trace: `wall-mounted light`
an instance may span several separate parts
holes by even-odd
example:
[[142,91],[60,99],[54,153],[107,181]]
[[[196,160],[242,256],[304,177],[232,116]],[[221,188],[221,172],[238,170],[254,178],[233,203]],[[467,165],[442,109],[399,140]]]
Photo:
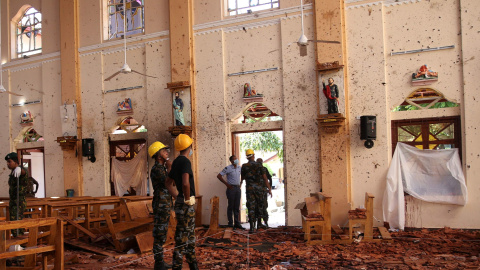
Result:
[[37,104],[41,103],[41,100],[34,100],[36,101],[20,102],[22,103],[13,104],[10,106],[15,107],[22,106],[32,104]]

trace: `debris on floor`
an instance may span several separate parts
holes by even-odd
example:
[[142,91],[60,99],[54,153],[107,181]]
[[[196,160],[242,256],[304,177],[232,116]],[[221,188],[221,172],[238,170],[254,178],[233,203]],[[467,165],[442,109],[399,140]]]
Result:
[[[480,265],[480,230],[463,230],[446,228],[438,229],[413,229],[390,233],[394,242],[381,242],[373,243],[362,242],[349,244],[323,245],[306,245],[301,228],[293,227],[279,227],[260,231],[250,235],[245,231],[234,230],[230,239],[223,239],[223,233],[205,236],[207,229],[197,230],[197,240],[196,255],[200,269],[273,269],[277,270],[290,269],[333,269],[338,268],[357,269],[478,269]],[[65,261],[65,269],[152,269],[154,263],[153,254],[150,252],[139,255],[129,254],[117,258],[89,253],[85,251],[73,250],[66,246],[65,258],[72,258]],[[170,263],[172,259],[173,243],[165,247],[165,260]],[[189,269],[185,262],[184,268]]]

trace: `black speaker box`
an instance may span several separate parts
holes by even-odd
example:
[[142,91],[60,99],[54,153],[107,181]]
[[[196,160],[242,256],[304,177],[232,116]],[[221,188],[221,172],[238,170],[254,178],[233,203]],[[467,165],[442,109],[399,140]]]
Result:
[[92,138],[85,138],[87,139],[82,139],[82,156],[94,156],[94,139]]
[[363,140],[375,140],[376,138],[376,116],[362,116],[360,117],[361,123],[361,130],[360,139]]

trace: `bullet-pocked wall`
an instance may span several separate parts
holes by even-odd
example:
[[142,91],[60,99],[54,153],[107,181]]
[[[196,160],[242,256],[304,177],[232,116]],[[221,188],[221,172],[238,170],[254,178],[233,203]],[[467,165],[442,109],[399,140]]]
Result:
[[[351,207],[363,205],[365,191],[375,194],[375,225],[382,225],[381,204],[385,187],[385,178],[392,154],[391,121],[396,120],[460,115],[462,122],[463,163],[469,194],[469,202],[465,207],[426,203],[408,199],[408,226],[439,227],[444,226],[478,228],[480,218],[473,214],[479,199],[473,196],[480,187],[480,182],[475,178],[480,172],[478,117],[480,108],[478,98],[479,84],[475,76],[480,68],[478,38],[480,2],[465,0],[402,0],[368,1],[345,0],[347,72],[346,81],[342,83],[343,76],[337,76],[336,81],[341,88],[349,87],[343,104],[348,104],[348,114],[350,138],[341,141],[350,142]],[[307,46],[308,56],[300,57],[296,42],[300,36],[301,24],[299,0],[280,0],[280,8],[235,16],[226,16],[226,1],[195,0],[194,5],[194,42],[196,105],[198,193],[204,198],[203,223],[209,223],[208,201],[212,196],[219,196],[221,204],[220,223],[226,223],[226,206],[225,187],[215,178],[219,171],[228,164],[231,148],[232,118],[239,115],[246,104],[241,99],[245,82],[264,95],[264,103],[283,118],[286,189],[287,225],[300,225],[300,213],[293,207],[311,193],[321,188],[317,114],[325,112],[324,100],[316,86],[315,56],[313,43]],[[168,0],[145,1],[145,33],[127,38],[127,61],[131,68],[158,78],[151,78],[132,73],[119,75],[106,83],[106,78],[120,69],[124,62],[123,39],[105,40],[105,33],[108,28],[105,0],[80,0],[79,5],[79,49],[82,113],[82,136],[95,138],[96,162],[92,163],[83,158],[84,195],[97,196],[109,195],[110,167],[109,134],[121,116],[116,115],[116,104],[128,97],[132,99],[134,110],[132,117],[147,128],[147,145],[157,140],[173,146],[173,141],[166,128],[173,125],[171,94],[165,87],[171,81]],[[0,145],[3,154],[16,150],[14,140],[22,128],[19,123],[22,110],[29,110],[35,115],[34,128],[44,137],[46,196],[64,196],[63,153],[55,139],[62,135],[62,121],[59,109],[61,102],[61,86],[59,1],[1,0],[2,53],[3,83],[9,90],[18,91],[28,100],[41,99],[42,103],[19,108],[9,106],[21,100],[15,96],[0,93],[0,122],[5,128],[0,130],[0,139],[11,142]],[[448,99],[459,103],[461,107],[408,112],[392,112],[393,108],[403,102],[407,95],[417,89],[410,84],[411,75],[424,63],[439,73],[439,81],[430,86]],[[44,21],[42,31],[42,54],[25,59],[13,59],[11,19],[28,3],[41,11]],[[366,150],[359,138],[359,121],[357,117],[362,115],[377,115],[377,137],[374,148]],[[305,1],[305,32],[309,39],[314,37],[311,1]],[[391,56],[392,52],[455,45],[454,49]],[[239,76],[227,76],[231,73],[274,67],[278,70]],[[105,91],[139,85],[138,89],[109,93]],[[0,178],[6,179],[9,173],[5,164],[0,171]],[[5,188],[0,191],[0,196],[7,196],[9,191]],[[350,194],[330,194],[335,199]]]
[[[467,89],[464,80],[471,78],[472,74],[465,74],[465,69],[479,63],[469,62],[462,53],[469,52],[470,58],[478,50],[474,44],[463,40],[466,36],[479,35],[470,29],[478,26],[478,21],[471,21],[471,12],[478,16],[478,4],[474,7],[470,1],[455,1],[434,0],[430,1],[365,1],[359,4],[354,1],[347,1],[346,17],[349,84],[350,90],[351,151],[353,196],[352,208],[363,204],[365,191],[375,194],[374,213],[377,226],[382,224],[382,201],[385,188],[386,176],[392,155],[391,121],[395,120],[453,116],[461,116],[462,122],[463,155],[462,159],[469,195],[469,200],[466,206],[427,203],[406,196],[406,226],[417,227],[440,227],[447,226],[465,228],[478,228],[480,218],[470,215],[478,203],[478,196],[473,196],[478,189],[479,182],[474,175],[479,173],[479,169],[468,166],[479,161],[474,152],[479,148],[478,142],[469,138],[472,131],[472,120],[478,109],[472,106],[475,101],[466,97]],[[402,103],[408,95],[422,86],[411,86],[411,76],[424,64],[439,73],[439,81],[427,86],[443,94],[448,100],[459,103],[460,107],[417,111],[393,112],[394,108]],[[372,149],[365,149],[359,138],[360,127],[358,117],[362,115],[377,115],[377,139]],[[406,54],[390,55],[397,52],[446,46],[456,46],[452,49]],[[479,86],[470,84],[470,93]],[[462,4],[467,6],[461,9]]]

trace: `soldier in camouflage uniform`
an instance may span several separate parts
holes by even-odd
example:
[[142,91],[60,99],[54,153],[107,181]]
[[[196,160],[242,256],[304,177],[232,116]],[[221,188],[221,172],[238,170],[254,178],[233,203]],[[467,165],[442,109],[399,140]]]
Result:
[[175,234],[175,246],[173,254],[173,270],[182,270],[183,256],[185,256],[190,270],[199,270],[195,253],[195,185],[192,167],[189,158],[193,153],[192,145],[193,141],[187,134],[180,134],[175,140],[175,150],[180,152],[180,155],[173,161],[172,168],[168,175],[166,186],[172,196],[176,198],[174,207],[177,224]]
[[155,262],[154,269],[159,270],[167,269],[168,265],[164,262],[163,255],[163,246],[166,241],[171,209],[171,197],[166,188],[165,183],[167,177],[167,173],[171,167],[171,163],[168,159],[169,153],[169,147],[158,141],[151,144],[148,150],[150,156],[155,159],[155,163],[151,170],[150,178],[151,178],[154,193],[152,204],[154,215],[154,219],[153,238],[154,236],[153,250]]
[[[263,191],[262,198],[262,209],[261,211],[263,220],[266,228],[268,228],[268,221],[269,217],[268,210],[268,187],[262,182]],[[267,168],[263,166],[263,159],[259,157],[256,161],[260,164],[265,168],[265,171],[270,187],[272,187],[272,177]],[[256,221],[261,224],[261,218]]]
[[266,228],[261,223],[263,204],[264,184],[268,189],[268,193],[272,195],[270,186],[267,179],[266,174],[266,169],[259,163],[255,162],[255,155],[252,149],[246,150],[246,155],[249,162],[242,165],[241,173],[242,179],[246,181],[246,204],[248,211],[248,215],[250,227],[249,233],[253,233],[255,229],[255,225],[257,222],[257,229],[262,228]]
[[[22,220],[25,212],[26,206],[27,181],[28,175],[25,169],[20,167],[17,153],[13,152],[5,156],[5,160],[7,161],[7,166],[11,171],[8,182],[9,186],[9,208],[10,220]],[[23,234],[23,229],[17,230],[12,230],[12,234],[15,238],[19,234]]]

